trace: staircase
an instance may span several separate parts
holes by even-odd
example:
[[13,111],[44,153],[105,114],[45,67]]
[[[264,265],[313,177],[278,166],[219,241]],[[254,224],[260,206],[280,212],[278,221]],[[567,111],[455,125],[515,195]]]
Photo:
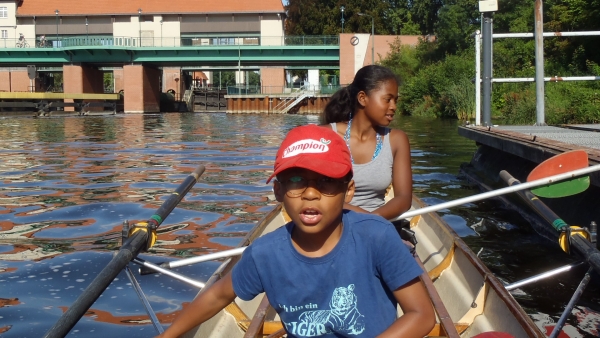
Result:
[[273,107],[273,112],[278,113],[284,114],[289,112],[293,108],[300,103],[305,99],[309,97],[314,97],[314,91],[310,91],[303,87],[301,87],[299,91],[294,95],[284,99],[274,108]]
[[184,93],[183,102],[185,103],[188,112],[193,112],[194,110],[194,94],[193,90],[186,90]]

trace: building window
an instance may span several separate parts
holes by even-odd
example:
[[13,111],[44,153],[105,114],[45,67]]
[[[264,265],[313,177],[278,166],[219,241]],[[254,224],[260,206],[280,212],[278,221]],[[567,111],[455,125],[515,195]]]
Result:
[[0,18],[8,18],[8,8],[6,7],[0,7]]
[[8,38],[8,32],[7,30],[3,30],[2,29],[1,34],[2,39],[4,39]]

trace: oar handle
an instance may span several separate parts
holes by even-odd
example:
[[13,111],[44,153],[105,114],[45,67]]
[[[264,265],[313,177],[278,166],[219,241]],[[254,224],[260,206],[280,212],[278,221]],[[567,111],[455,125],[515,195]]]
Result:
[[[560,231],[569,226],[544,203],[533,195],[529,190],[518,191],[518,195],[541,217],[549,223],[556,231]],[[579,235],[575,235],[570,238],[572,246],[596,272],[600,273],[600,252],[588,241],[583,237]],[[512,185],[522,185],[522,183],[513,177],[507,172],[503,170],[500,174],[501,178]]]
[[[148,238],[148,232],[144,231],[137,231],[130,237],[126,241],[118,252],[84,291],[59,319],[52,328],[48,331],[44,337],[53,338],[66,336],[79,320],[126,265],[139,254],[140,251],[146,246]],[[157,211],[151,218],[151,222],[155,223],[155,226],[159,226],[162,222],[197,181],[199,177],[205,170],[204,166],[199,166],[195,171],[186,178],[169,198],[161,205]]]

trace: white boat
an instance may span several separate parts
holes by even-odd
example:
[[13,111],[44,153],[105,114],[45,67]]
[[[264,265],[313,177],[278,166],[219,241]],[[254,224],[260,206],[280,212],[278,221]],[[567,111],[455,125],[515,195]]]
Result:
[[[453,230],[450,226],[435,213],[428,214],[413,217],[410,221],[410,228],[415,234],[417,241],[416,252],[426,272],[421,276],[436,310],[437,322],[428,337],[472,337],[483,333],[504,332],[516,337],[546,337],[498,279],[490,271]],[[251,301],[244,301],[239,298],[208,321],[186,333],[183,337],[206,337],[219,338],[248,337],[284,337],[285,333],[276,313],[270,306],[265,295],[260,295]],[[279,204],[250,232],[240,246],[246,246],[258,237],[284,225],[289,219]],[[240,256],[228,259],[220,266],[207,282],[208,287],[233,268]],[[419,209],[427,206],[418,198],[413,196],[412,209]]]

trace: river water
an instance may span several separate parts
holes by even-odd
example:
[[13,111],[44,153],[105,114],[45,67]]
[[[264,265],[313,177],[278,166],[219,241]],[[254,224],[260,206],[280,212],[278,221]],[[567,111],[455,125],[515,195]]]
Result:
[[[272,187],[264,183],[271,170],[276,150],[285,133],[294,126],[318,122],[317,116],[205,114],[187,113],[46,118],[0,117],[0,336],[5,337],[40,337],[51,327],[109,261],[120,245],[121,223],[147,220],[174,189],[199,165],[206,165],[206,173],[160,227],[158,241],[151,251],[139,256],[156,263],[224,250],[237,245],[244,236],[274,205],[268,198]],[[441,215],[503,281],[512,282],[573,261],[559,250],[558,246],[539,237],[519,215],[505,208],[499,201],[490,200],[441,211]],[[475,150],[475,143],[457,135],[458,121],[399,117],[394,126],[406,131],[411,140],[414,192],[427,203],[434,204],[476,194],[480,192],[459,176],[460,165],[469,161]],[[156,333],[127,276],[122,271],[70,333],[68,337],[151,337]],[[540,323],[557,320],[585,271],[578,270],[517,290],[514,295],[533,318]],[[158,275],[138,276],[136,266],[130,265],[152,307],[163,324],[169,324],[183,303],[191,301],[198,290],[168,277]],[[579,322],[589,313],[600,311],[597,286],[591,285],[568,321],[581,336],[590,337],[598,335],[592,325]],[[176,269],[179,273],[204,282],[220,263],[210,262]],[[484,220],[486,227],[471,228]]]

